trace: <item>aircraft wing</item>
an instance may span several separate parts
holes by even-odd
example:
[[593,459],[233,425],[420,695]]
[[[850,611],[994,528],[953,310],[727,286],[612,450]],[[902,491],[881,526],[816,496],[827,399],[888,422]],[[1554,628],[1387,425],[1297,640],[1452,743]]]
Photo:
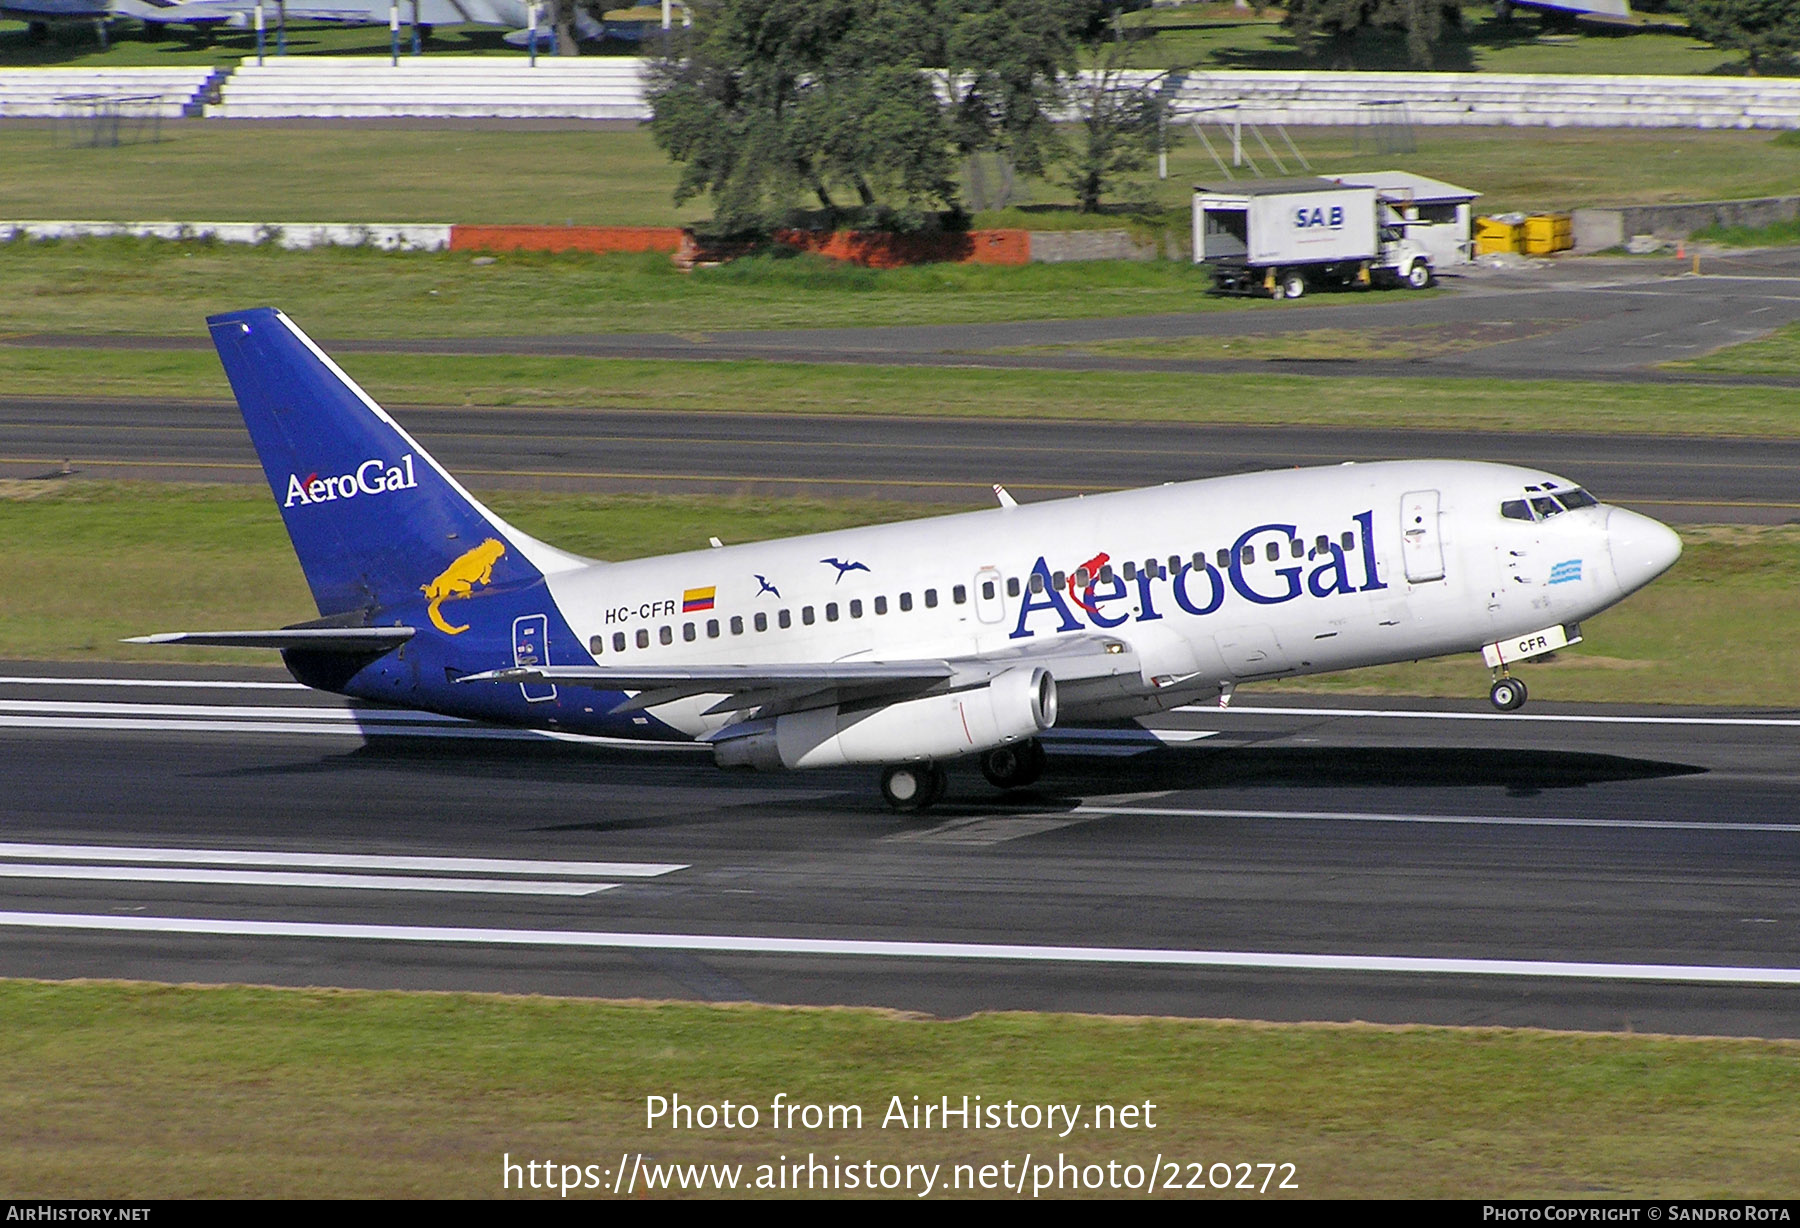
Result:
[[856,699],[863,701],[900,700],[941,687],[953,689],[981,686],[1010,669],[1025,665],[1041,665],[1060,683],[1139,673],[1138,656],[1122,641],[1110,636],[1072,636],[979,656],[903,661],[851,659],[830,662],[661,666],[519,666],[466,675],[459,682],[553,683],[636,693],[612,710],[618,712],[640,710],[698,695],[723,695],[707,712],[720,713],[762,708],[767,715]]

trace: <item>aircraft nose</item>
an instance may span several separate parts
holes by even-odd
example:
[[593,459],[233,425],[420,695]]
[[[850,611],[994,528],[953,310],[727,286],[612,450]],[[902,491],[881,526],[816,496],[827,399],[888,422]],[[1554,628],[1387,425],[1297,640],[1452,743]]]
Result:
[[1606,524],[1608,548],[1614,571],[1622,596],[1641,588],[1670,568],[1680,556],[1682,544],[1677,534],[1659,521],[1616,506],[1610,510]]

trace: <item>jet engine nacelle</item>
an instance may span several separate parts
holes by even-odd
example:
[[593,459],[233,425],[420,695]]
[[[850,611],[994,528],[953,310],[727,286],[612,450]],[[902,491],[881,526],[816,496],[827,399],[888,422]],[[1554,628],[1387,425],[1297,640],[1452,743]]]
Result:
[[1056,723],[1057,687],[1051,673],[1040,667],[1018,667],[1004,672],[982,687],[867,708],[824,707],[746,723],[739,733],[728,730],[714,741],[715,758],[720,767],[752,767],[767,770],[892,763],[951,758],[985,751],[1033,737]]

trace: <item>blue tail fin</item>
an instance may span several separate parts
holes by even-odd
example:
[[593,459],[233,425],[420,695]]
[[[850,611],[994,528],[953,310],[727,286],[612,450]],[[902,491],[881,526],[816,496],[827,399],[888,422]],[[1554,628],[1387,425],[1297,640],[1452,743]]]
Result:
[[585,563],[515,530],[483,507],[283,314],[269,307],[209,317],[212,336],[322,617],[430,601],[434,622],[438,603],[458,582],[467,596],[469,577],[457,578],[473,564],[481,586],[510,587]]

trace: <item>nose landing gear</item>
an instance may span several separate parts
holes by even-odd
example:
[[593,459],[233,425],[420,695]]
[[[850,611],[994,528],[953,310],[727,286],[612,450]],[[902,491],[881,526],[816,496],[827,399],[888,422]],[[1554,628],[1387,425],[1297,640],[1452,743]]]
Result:
[[1490,702],[1501,711],[1517,711],[1525,705],[1528,695],[1527,689],[1522,681],[1503,675],[1495,679],[1490,691]]

